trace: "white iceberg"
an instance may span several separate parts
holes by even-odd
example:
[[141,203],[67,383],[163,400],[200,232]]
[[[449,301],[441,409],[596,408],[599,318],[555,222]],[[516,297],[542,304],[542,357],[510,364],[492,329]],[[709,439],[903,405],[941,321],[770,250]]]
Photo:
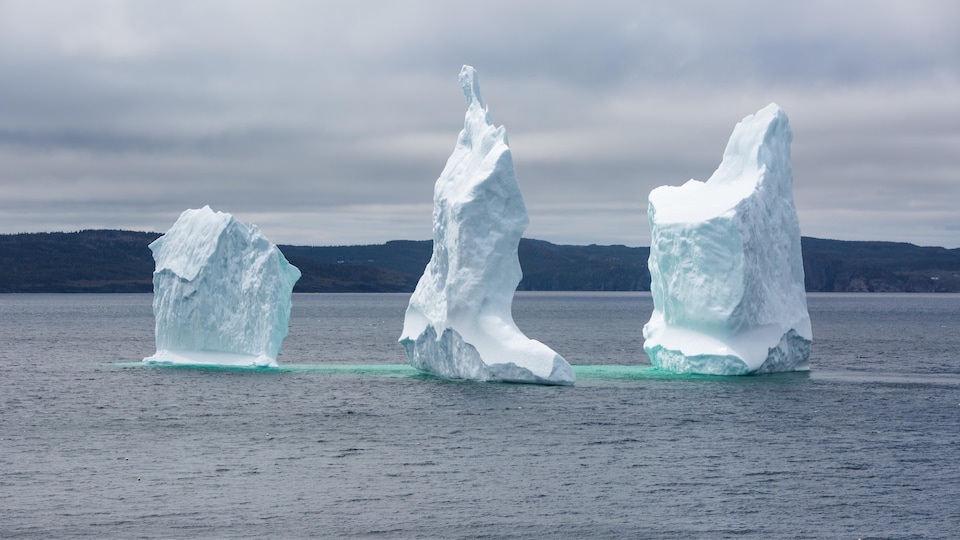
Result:
[[289,263],[275,245],[271,244],[256,226],[243,224],[227,213],[213,211],[206,205],[203,209],[186,209],[167,233],[150,244],[155,261],[153,307],[156,325],[156,354],[143,360],[148,363],[261,367],[273,367],[288,331],[293,286],[300,277],[300,271]]
[[541,342],[527,338],[516,326],[511,311],[513,296],[522,275],[518,257],[519,240],[528,223],[528,217],[516,176],[504,127],[493,127],[481,98],[476,70],[465,65],[459,76],[468,106],[464,128],[453,152],[435,185],[433,220],[433,254],[409,302],[400,341],[412,367],[443,378],[568,385],[575,382],[574,371],[563,358]]
[[792,133],[786,115],[775,103],[740,121],[732,133],[718,170],[704,183],[692,179],[680,187],[662,186],[650,192],[648,214],[652,234],[649,264],[654,311],[649,322],[643,327],[644,347],[654,366],[671,372],[727,375],[808,370],[812,333],[806,302],[799,223],[793,198],[790,147]]

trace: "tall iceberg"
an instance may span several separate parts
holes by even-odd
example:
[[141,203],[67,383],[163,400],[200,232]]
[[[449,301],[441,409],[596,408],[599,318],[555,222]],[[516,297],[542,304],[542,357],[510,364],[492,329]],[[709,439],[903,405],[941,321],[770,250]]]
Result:
[[664,186],[654,189],[649,196],[648,216],[652,235],[649,262],[654,311],[643,330],[644,348],[655,367],[675,372],[726,375],[807,370],[812,339],[811,326],[806,304],[799,224],[793,199],[790,148],[792,134],[786,114],[774,103],[743,119],[734,129],[717,171],[704,183],[692,179],[680,187]]
[[155,260],[153,309],[155,317],[156,353],[144,361],[149,363],[273,367],[288,331],[292,289],[301,274],[261,232],[256,226],[243,224],[227,213],[216,212],[206,207],[184,211],[170,230],[149,245]]
[[515,172],[504,128],[493,126],[482,100],[476,70],[464,65],[459,76],[468,106],[464,126],[454,150],[435,185],[433,219],[433,254],[409,302],[400,341],[412,367],[443,378],[567,385],[575,383],[575,375],[569,364],[559,355],[541,342],[527,338],[516,326],[511,311],[513,296],[522,275],[518,257],[519,240],[529,221]]

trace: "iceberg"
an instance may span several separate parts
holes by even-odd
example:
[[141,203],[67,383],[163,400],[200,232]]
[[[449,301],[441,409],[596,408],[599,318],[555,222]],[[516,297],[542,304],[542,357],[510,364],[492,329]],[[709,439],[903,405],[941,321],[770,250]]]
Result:
[[168,232],[150,244],[156,264],[153,276],[154,290],[153,309],[155,317],[156,353],[143,360],[148,363],[261,367],[277,367],[276,359],[288,330],[293,286],[300,277],[300,271],[289,263],[275,245],[271,244],[256,226],[243,224],[227,213],[216,212],[206,207],[185,210]]
[[504,128],[493,126],[481,97],[477,74],[473,67],[463,66],[459,77],[468,107],[464,125],[455,148],[435,185],[434,195],[432,256],[409,302],[400,339],[410,364],[419,370],[442,378],[566,385],[574,384],[575,376],[570,365],[559,355],[541,342],[526,337],[515,324],[511,311],[514,293],[522,275],[518,257],[518,244],[529,220],[516,176]]
[[728,375],[808,370],[812,335],[806,302],[799,223],[793,198],[790,153],[792,134],[786,114],[774,103],[744,119],[734,128],[718,170],[705,182],[691,180],[681,186],[660,186],[649,194],[648,216],[652,235],[649,262],[654,312],[643,330],[645,350],[654,366],[671,372]]

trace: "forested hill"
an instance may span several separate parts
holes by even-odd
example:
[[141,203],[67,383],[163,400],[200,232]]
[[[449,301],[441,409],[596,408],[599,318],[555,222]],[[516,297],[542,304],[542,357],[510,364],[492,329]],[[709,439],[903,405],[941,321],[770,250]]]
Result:
[[960,249],[948,249],[940,247],[922,247],[906,243],[867,241],[841,241],[802,237],[802,244],[806,287],[807,291],[844,292],[960,292]]
[[0,292],[152,292],[153,258],[147,245],[161,234],[111,230],[89,230],[73,233],[30,233],[0,236]]
[[[0,292],[151,292],[154,263],[148,245],[161,234],[110,230],[90,230],[71,233],[32,233],[0,235]],[[804,237],[802,241],[807,290],[841,292],[960,292],[960,249],[921,247],[906,243],[838,241]],[[431,241],[392,241],[382,245],[315,247],[280,245],[282,252],[303,274],[294,291],[298,292],[411,292],[431,255]],[[647,267],[648,247],[558,245],[539,240],[523,239],[518,250],[524,275],[519,290],[620,291],[649,290],[650,278]]]

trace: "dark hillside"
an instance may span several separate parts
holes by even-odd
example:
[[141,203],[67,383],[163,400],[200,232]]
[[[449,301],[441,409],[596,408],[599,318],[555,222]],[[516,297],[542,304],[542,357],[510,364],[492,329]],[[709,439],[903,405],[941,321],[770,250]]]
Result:
[[[419,277],[375,266],[341,263],[324,263],[298,255],[289,256],[285,255],[289,262],[298,268],[302,274],[294,288],[294,292],[407,292],[413,290]],[[280,250],[286,252],[286,247]]]
[[802,237],[802,248],[804,256],[805,286],[808,291],[839,292],[960,292],[960,249],[948,249],[940,247],[922,247],[907,243],[842,241]]
[[161,234],[112,230],[88,230],[69,233],[35,233],[8,235],[0,235],[0,292],[152,292],[152,276],[154,261],[148,245]]
[[289,261],[307,259],[320,263],[381,267],[401,273],[415,276],[414,285],[429,261],[432,253],[432,241],[406,241],[398,240],[375,245],[317,247],[282,245],[278,246]]
[[[543,241],[523,238],[518,251],[524,278],[518,286],[518,290],[567,290],[620,291],[649,290],[649,275],[647,268],[648,248],[631,248],[624,246],[578,246],[558,245]],[[326,264],[357,265],[382,268],[406,274],[411,277],[409,291],[413,290],[432,254],[432,241],[392,241],[381,245],[314,247],[284,245],[280,247],[290,261],[308,259]]]
[[538,240],[522,239],[518,250],[523,276],[517,290],[626,291],[649,291],[650,279],[647,263],[650,248],[631,248],[624,246],[580,246],[558,245]]
[[[154,263],[148,246],[160,233],[101,230],[70,233],[40,233],[0,235],[0,292],[151,292]],[[886,242],[851,242],[804,237],[802,241],[807,290],[830,292],[960,292],[960,250]],[[318,247],[282,245],[279,249],[304,274],[294,289],[298,292],[412,292],[432,253],[432,241],[393,241],[378,245]],[[522,239],[518,250],[524,276],[518,290],[623,291],[649,290],[650,278],[647,266],[649,247],[558,245],[539,240]]]

